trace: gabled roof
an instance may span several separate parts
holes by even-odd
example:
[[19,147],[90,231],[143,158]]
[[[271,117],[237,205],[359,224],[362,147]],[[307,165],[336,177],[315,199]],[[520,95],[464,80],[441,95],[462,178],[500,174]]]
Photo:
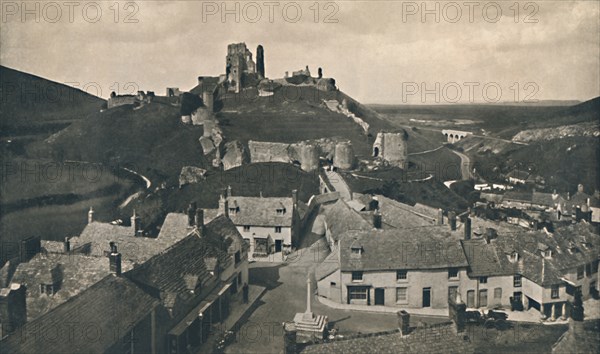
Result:
[[[105,353],[114,345],[119,343],[122,337],[149,314],[158,301],[136,286],[126,278],[108,275],[94,285],[51,311],[45,315],[26,324],[20,329],[1,342],[2,351],[14,353]],[[92,332],[85,332],[88,327],[93,328],[94,340],[87,338]]]
[[222,215],[205,226],[204,231],[200,237],[193,233],[161,253],[155,256],[126,274],[131,279],[135,282],[156,289],[161,294],[180,294],[182,298],[186,298],[189,294],[187,279],[191,275],[197,277],[201,285],[218,275],[211,275],[207,267],[210,258],[214,258],[221,269],[229,267],[233,261],[227,250],[232,241],[228,241],[230,227],[223,226],[229,221]]
[[470,341],[464,339],[465,336],[456,334],[455,326],[451,323],[445,323],[423,328],[417,328],[407,335],[402,335],[398,330],[374,334],[368,334],[358,335],[345,339],[324,343],[308,345],[301,352],[302,354],[331,353],[358,354],[367,353],[389,354],[396,353],[454,353],[458,354],[474,352],[474,346]]
[[323,261],[316,266],[315,271],[315,277],[318,282],[333,273],[339,269],[339,259],[337,250],[332,251]]
[[[229,217],[235,225],[264,226],[271,226],[269,227],[280,226],[289,227],[292,225],[294,209],[293,201],[291,197],[253,197],[231,196],[227,198],[229,209],[235,208],[239,208],[239,211],[235,213],[229,212]],[[280,215],[277,214],[277,209],[285,209],[285,213]]]
[[[19,264],[14,274],[12,282],[23,284],[27,286],[27,316],[29,320],[35,319],[92,286],[110,273],[109,260],[105,257],[92,257],[79,254],[47,254],[40,253],[27,262]],[[50,285],[55,284],[58,291],[52,296],[40,293],[40,284]],[[122,262],[123,271],[129,270],[133,266],[128,262]]]
[[141,237],[134,236],[131,227],[120,226],[107,223],[95,222],[86,225],[83,231],[79,237],[74,237],[70,239],[72,249],[89,246],[89,255],[102,257],[108,249],[109,242],[115,242],[124,260],[129,260],[135,263],[140,264],[169,247],[186,236],[191,231],[191,227],[188,226],[187,215],[179,213],[169,213],[165,219],[157,238]]
[[338,199],[335,203],[328,205],[321,205],[327,226],[330,230],[331,236],[334,240],[338,240],[340,235],[347,231],[354,230],[369,230],[373,228],[372,224],[367,221],[362,215],[347,205],[343,199]]
[[[464,241],[466,255],[469,262],[469,274],[473,276],[485,276],[519,274],[540,285],[544,286],[563,283],[561,278],[569,271],[598,259],[600,252],[600,236],[596,234],[590,225],[583,223],[579,223],[557,229],[552,235],[542,230],[534,231],[502,232],[487,245],[483,239]],[[514,252],[518,253],[519,261],[515,263],[509,262],[508,256]],[[549,257],[542,256],[542,250],[550,250],[553,254]],[[573,252],[569,251],[571,247]]]
[[387,197],[378,195],[377,198],[379,207],[382,217],[383,227],[404,228],[408,227],[411,228],[421,226],[434,226],[437,215],[433,208],[428,208],[422,205],[413,206],[396,201]]
[[[343,234],[340,243],[341,271],[366,271],[404,269],[435,269],[467,266],[467,262],[459,240],[451,235],[448,228],[443,226],[433,226],[431,227],[423,227],[385,230],[375,229],[368,231],[349,231]],[[352,256],[350,246],[357,243],[361,245],[363,250],[360,257]]]

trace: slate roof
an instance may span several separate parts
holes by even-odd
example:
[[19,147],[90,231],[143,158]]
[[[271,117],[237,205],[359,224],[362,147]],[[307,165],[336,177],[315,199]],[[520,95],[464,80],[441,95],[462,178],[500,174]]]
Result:
[[[356,270],[367,271],[398,269],[435,269],[453,267],[463,267],[468,265],[459,240],[451,235],[448,228],[443,226],[424,227],[396,229],[375,229],[368,231],[349,231],[343,234],[340,244],[341,271],[352,271]],[[360,244],[364,250],[359,258],[351,255],[351,244]]]
[[399,331],[393,331],[380,334],[368,334],[356,336],[348,339],[339,340],[326,343],[309,345],[300,351],[304,354],[333,353],[355,354],[370,353],[386,354],[394,353],[474,353],[474,345],[463,337],[455,334],[454,324],[449,323],[428,327],[415,329],[409,334],[403,337]]
[[[276,226],[291,227],[292,225],[294,209],[292,197],[253,197],[231,196],[227,198],[229,209],[239,207],[239,212],[235,213],[229,212],[229,217],[235,225],[264,226],[272,227]],[[276,209],[285,208],[285,213],[282,215],[277,215]]]
[[430,226],[435,224],[437,212],[432,215],[432,210],[424,208],[421,206],[411,206],[383,196],[378,195],[377,199],[379,202],[379,209],[382,215],[382,219],[383,227],[401,228],[423,226]]
[[176,295],[184,299],[192,297],[188,288],[188,279],[190,275],[197,277],[201,285],[217,275],[211,275],[207,267],[207,261],[213,257],[217,258],[220,269],[228,268],[233,261],[226,251],[230,242],[226,242],[227,235],[232,234],[235,228],[226,217],[220,216],[205,226],[204,232],[200,238],[194,233],[192,233],[163,252],[153,257],[143,264],[128,272],[127,276],[135,282],[156,289],[164,300]]
[[338,240],[341,234],[351,230],[369,230],[373,228],[372,223],[369,222],[359,213],[346,204],[345,200],[339,199],[334,203],[329,205],[321,205],[327,226],[331,232],[331,236],[334,240]]
[[[562,353],[566,354],[577,353],[600,353],[600,321],[596,320],[594,321],[574,323],[569,323],[569,330],[564,333],[552,347],[552,353],[557,354]],[[573,321],[571,318],[569,321]]]
[[[147,316],[158,301],[136,286],[126,278],[108,275],[94,285],[41,317],[25,324],[23,328],[1,342],[2,351],[13,353],[101,353],[106,352],[124,336],[133,326]],[[98,337],[95,341],[85,337],[92,333]]]
[[339,263],[338,251],[333,251],[320,263],[316,266],[315,271],[315,277],[318,282],[336,271],[340,268]]
[[[12,278],[12,282],[27,285],[27,314],[28,320],[33,320],[44,314],[98,282],[110,273],[108,257],[92,257],[79,254],[46,254],[40,253],[27,262],[19,264]],[[53,295],[41,294],[40,284],[54,284],[58,285],[58,291]],[[122,270],[127,271],[133,267],[129,262],[122,262]]]
[[72,249],[87,246],[89,247],[89,254],[93,256],[104,256],[104,252],[109,250],[109,242],[115,242],[124,260],[129,260],[135,263],[140,264],[172,245],[186,236],[193,229],[188,226],[187,215],[180,213],[169,213],[165,219],[157,238],[141,237],[134,236],[130,227],[98,222],[93,222],[87,225],[79,237],[74,237],[70,239]]
[[[542,230],[534,231],[525,231],[504,233],[500,232],[497,239],[493,239],[489,245],[485,245],[485,240],[477,240],[463,241],[467,258],[469,262],[469,274],[475,276],[507,275],[518,273],[538,284],[544,286],[563,283],[561,279],[567,271],[598,259],[600,252],[600,236],[594,233],[593,227],[585,223],[579,223],[557,229],[553,234],[549,234]],[[519,262],[514,263],[508,262],[508,255],[517,252],[520,258]],[[551,250],[553,255],[549,258],[544,258],[541,253],[542,247]]]

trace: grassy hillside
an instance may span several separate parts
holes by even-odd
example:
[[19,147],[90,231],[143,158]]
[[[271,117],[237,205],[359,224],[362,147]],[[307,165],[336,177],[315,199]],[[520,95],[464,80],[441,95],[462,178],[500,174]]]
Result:
[[128,167],[146,176],[155,182],[167,180],[175,182],[182,166],[189,165],[202,167],[210,164],[204,158],[198,139],[202,134],[202,127],[181,124],[178,108],[167,104],[152,103],[134,111],[131,106],[123,106],[90,115],[86,120],[76,122],[64,130],[33,146],[28,150],[32,154],[43,154],[50,155],[57,159],[98,162],[113,166],[121,166]]
[[593,137],[572,137],[547,141],[535,142],[528,145],[512,145],[497,155],[490,152],[473,154],[479,174],[488,179],[493,180],[498,178],[499,173],[507,173],[516,168],[530,171],[531,173],[544,177],[548,190],[570,191],[574,192],[579,183],[584,184],[588,193],[592,193],[596,189],[600,189],[600,146],[600,139]]
[[102,99],[66,85],[50,81],[42,78],[5,67],[0,65],[0,97],[1,101],[0,108],[0,130],[3,136],[24,135],[52,132],[62,129],[71,122],[84,119],[90,113],[97,112],[105,101]]

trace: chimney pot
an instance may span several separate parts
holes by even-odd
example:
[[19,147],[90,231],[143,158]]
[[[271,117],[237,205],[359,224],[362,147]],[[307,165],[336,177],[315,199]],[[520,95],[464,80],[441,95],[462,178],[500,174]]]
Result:
[[382,227],[382,216],[379,210],[375,210],[373,214],[373,226],[377,229],[381,229]]
[[449,224],[450,222],[450,227],[452,231],[455,231],[457,227],[456,213],[454,211],[450,211],[448,214]]
[[117,251],[117,247],[115,243],[114,242],[110,242],[111,253],[109,255],[109,268],[111,273],[117,276],[121,276],[121,254]]
[[68,237],[65,237],[63,244],[63,248],[64,253],[66,253],[70,252],[70,242]]
[[471,238],[471,219],[472,218],[468,217],[465,219],[464,228],[464,239],[466,240],[470,240]]

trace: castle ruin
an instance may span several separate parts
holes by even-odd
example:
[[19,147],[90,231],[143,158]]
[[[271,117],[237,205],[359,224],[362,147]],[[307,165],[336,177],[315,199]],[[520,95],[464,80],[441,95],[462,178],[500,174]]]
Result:
[[243,87],[249,84],[257,82],[261,75],[264,77],[264,53],[261,45],[257,49],[257,53],[260,52],[260,58],[256,57],[260,60],[260,66],[261,72],[257,75],[257,65],[252,59],[252,54],[245,43],[237,43],[235,44],[229,44],[228,47],[226,59],[226,80],[228,84],[228,91],[232,92],[239,93]]
[[381,159],[388,162],[390,165],[403,168],[407,161],[407,133],[404,131],[395,133],[387,132],[379,132],[376,137],[373,147],[373,157]]

